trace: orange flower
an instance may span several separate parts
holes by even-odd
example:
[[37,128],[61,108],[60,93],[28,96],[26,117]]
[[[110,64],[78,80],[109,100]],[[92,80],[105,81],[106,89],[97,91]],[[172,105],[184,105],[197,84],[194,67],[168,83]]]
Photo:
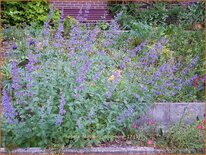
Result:
[[109,81],[114,81],[115,77],[114,75],[113,75],[109,77],[108,80]]
[[116,77],[122,76],[121,75],[122,70],[121,72],[121,70],[117,69],[114,74],[115,75],[111,75],[108,79],[108,81],[114,81]]

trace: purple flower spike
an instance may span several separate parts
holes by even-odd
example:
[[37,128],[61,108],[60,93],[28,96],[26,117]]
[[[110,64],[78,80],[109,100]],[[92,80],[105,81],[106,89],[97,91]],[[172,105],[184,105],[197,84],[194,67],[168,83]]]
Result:
[[13,87],[14,91],[18,91],[21,87],[20,85],[21,81],[19,74],[20,69],[16,67],[18,66],[17,65],[15,61],[13,61],[12,64],[12,89]]
[[56,122],[56,125],[59,126],[63,123],[62,122],[63,119],[61,115],[59,115]]
[[66,109],[65,111],[64,107],[66,103],[65,97],[63,93],[61,96],[59,108],[59,113],[56,123],[56,125],[61,125],[63,119],[63,115],[66,113]]
[[120,68],[121,70],[125,69],[126,66],[124,62],[121,62],[120,64]]
[[10,96],[8,94],[5,89],[3,89],[2,100],[3,111],[3,115],[6,119],[9,124],[13,124],[14,123],[14,119],[16,115],[15,109],[14,108],[12,104]]
[[134,110],[132,106],[129,106],[127,110],[124,111],[122,115],[121,115],[117,118],[116,123],[119,124],[123,123],[125,119],[133,114]]

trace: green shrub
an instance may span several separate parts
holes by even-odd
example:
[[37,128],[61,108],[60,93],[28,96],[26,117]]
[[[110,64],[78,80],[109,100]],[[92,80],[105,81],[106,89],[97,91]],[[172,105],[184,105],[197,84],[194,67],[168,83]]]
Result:
[[74,18],[70,16],[67,16],[64,21],[64,35],[67,35],[65,36],[69,35],[69,33],[72,27],[73,27],[78,24],[78,21]]
[[[7,25],[16,26],[21,26],[30,25],[30,24],[35,22],[37,26],[41,25],[42,26],[44,22],[48,19],[49,11],[49,3],[45,0],[41,1],[37,1],[35,2],[33,1],[23,2],[19,1],[15,2],[8,2],[4,1],[1,3],[2,13],[2,22],[3,26]],[[55,21],[58,17],[58,13],[56,12],[55,12],[53,18]]]
[[180,20],[182,24],[191,25],[196,24],[194,23],[199,23],[203,25],[204,25],[205,15],[205,2],[203,1],[199,1],[201,2],[198,2],[194,4],[188,6],[185,11],[180,12],[180,15],[179,20]]

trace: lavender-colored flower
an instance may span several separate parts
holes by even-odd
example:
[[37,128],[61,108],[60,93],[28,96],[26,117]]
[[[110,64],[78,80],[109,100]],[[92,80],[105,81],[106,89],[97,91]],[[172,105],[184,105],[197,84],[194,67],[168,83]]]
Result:
[[124,57],[123,61],[127,63],[131,61],[132,60],[128,57]]
[[129,106],[128,108],[124,113],[125,116],[130,116],[133,112],[134,111],[133,106]]
[[124,122],[125,119],[133,114],[134,110],[134,107],[133,106],[129,106],[127,110],[125,110],[123,114],[119,116],[117,120],[116,119],[116,123],[121,124],[123,122]]
[[84,85],[81,85],[77,87],[74,89],[78,91],[83,91],[85,87]]
[[199,56],[196,56],[192,61],[189,66],[191,68],[193,68],[196,63],[198,62],[199,58]]
[[147,41],[145,41],[143,42],[134,49],[135,50],[130,51],[130,57],[132,57],[136,56],[138,52],[142,50],[143,48],[147,43]]
[[160,45],[161,43],[162,45],[163,46],[167,44],[169,40],[164,37],[162,37],[159,41]]
[[15,43],[12,48],[14,50],[18,49],[17,48],[17,45]]
[[161,65],[159,69],[159,71],[163,73],[167,71],[168,66],[166,62],[165,64]]
[[59,114],[57,120],[56,125],[61,125],[63,117],[63,116],[66,112],[66,109],[65,111],[64,107],[66,103],[65,97],[63,93],[61,96],[59,108]]
[[57,32],[55,35],[55,39],[63,40],[62,33],[64,31],[63,24],[62,22],[59,22],[59,24]]
[[64,115],[66,112],[66,110],[64,110],[64,105],[65,107],[66,102],[64,94],[62,94],[61,97],[59,109],[60,109],[59,113],[60,115]]
[[71,95],[77,99],[80,99],[81,97],[81,95],[76,93],[75,93]]
[[126,67],[125,62],[121,62],[120,65],[119,65],[121,70],[125,69]]
[[21,69],[17,68],[17,64],[16,61],[13,61],[12,64],[12,88],[13,88],[15,92],[19,90],[21,88],[21,84],[22,80],[21,82],[20,75],[19,74],[20,70]]
[[194,80],[198,78],[198,75],[197,74],[195,75],[189,79],[187,81],[183,82],[183,86],[192,86],[194,81]]
[[117,20],[121,18],[123,14],[123,11],[122,11],[118,13],[115,18],[117,19]]
[[94,80],[92,81],[95,81],[99,79],[101,75],[101,71],[97,72],[96,72],[92,79]]
[[111,87],[107,93],[107,98],[111,98],[115,89],[113,86],[112,89]]
[[201,79],[199,79],[203,82],[205,82],[206,78],[206,75],[202,75]]
[[199,58],[197,55],[191,62],[189,65],[190,66],[188,66],[184,69],[181,71],[182,76],[184,76],[188,74],[190,72],[191,68],[193,68],[195,64],[196,64],[199,59]]
[[148,87],[145,85],[141,85],[142,90],[146,92],[147,90],[148,92]]
[[178,86],[174,86],[174,89],[178,91],[181,91],[182,87],[181,85],[176,85]]
[[50,7],[49,18],[51,20],[53,16],[53,5],[51,3]]
[[29,46],[31,46],[35,44],[35,41],[34,40],[30,40],[29,42]]
[[44,41],[48,35],[49,37],[50,31],[50,26],[48,22],[45,22],[44,25],[43,31],[42,32],[42,36],[44,37]]
[[90,44],[96,40],[96,38],[100,31],[98,27],[94,27],[96,28],[91,32],[90,37],[90,41],[91,43]]
[[25,78],[27,82],[26,88],[29,90],[33,85],[33,79],[29,73],[26,73],[26,77]]
[[30,53],[28,56],[29,62],[26,66],[26,69],[30,72],[31,72],[39,68],[39,66],[35,65],[37,63],[39,58],[40,58],[41,54],[34,54]]
[[60,126],[62,124],[63,118],[61,115],[58,115],[56,123],[57,126]]
[[77,77],[76,82],[80,84],[84,83],[86,77],[87,71],[88,73],[92,64],[92,60],[91,62],[90,60],[88,61],[81,67],[79,76]]
[[85,78],[84,75],[81,75],[77,77],[76,82],[80,84],[84,83],[85,82]]
[[16,114],[15,110],[12,104],[11,99],[6,90],[4,89],[3,88],[2,95],[2,102],[3,112],[3,116],[6,118],[7,122],[7,123],[12,124],[14,123],[14,121]]

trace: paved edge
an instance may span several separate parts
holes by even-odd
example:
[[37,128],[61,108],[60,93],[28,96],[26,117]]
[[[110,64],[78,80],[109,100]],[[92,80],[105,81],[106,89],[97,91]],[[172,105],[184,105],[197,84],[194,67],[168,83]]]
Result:
[[[102,154],[114,153],[129,154],[149,154],[162,153],[165,151],[157,149],[150,147],[97,147],[95,148],[89,148],[77,149],[73,149],[65,148],[63,151],[63,153],[68,154],[92,154],[90,153],[95,154],[93,153]],[[11,152],[13,155],[13,153],[20,154],[51,154],[52,152],[48,150],[43,150],[39,148],[30,148],[20,149],[20,148]],[[1,148],[1,153],[6,154],[7,154],[6,150],[3,148]]]

